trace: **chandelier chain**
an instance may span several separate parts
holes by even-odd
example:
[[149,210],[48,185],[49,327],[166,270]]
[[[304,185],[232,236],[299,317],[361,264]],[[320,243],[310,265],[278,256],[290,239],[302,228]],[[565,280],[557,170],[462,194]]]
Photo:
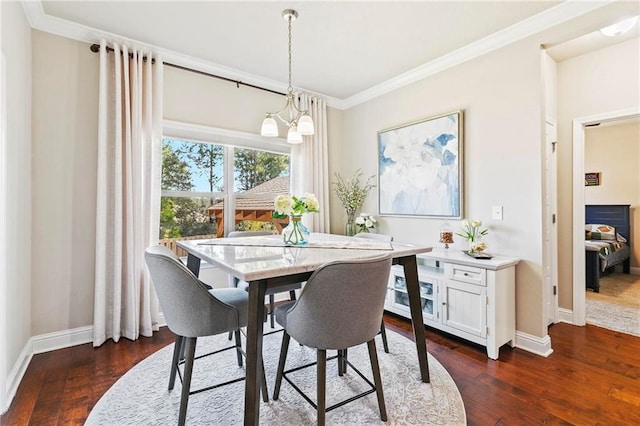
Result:
[[294,90],[291,83],[292,79],[292,18],[291,15],[288,19],[288,84],[288,92],[290,93]]

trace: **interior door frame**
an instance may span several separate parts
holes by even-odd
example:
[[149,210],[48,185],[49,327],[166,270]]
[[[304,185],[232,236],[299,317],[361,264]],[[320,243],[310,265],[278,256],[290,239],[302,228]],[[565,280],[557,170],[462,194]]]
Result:
[[585,150],[585,125],[607,122],[640,117],[640,106],[621,110],[607,112],[595,115],[575,118],[573,122],[573,225],[573,324],[582,326],[586,325],[585,314],[585,278],[584,231],[585,213],[584,178],[585,168],[584,164]]
[[545,122],[545,146],[546,180],[546,191],[549,202],[545,202],[546,216],[546,228],[545,232],[548,232],[548,238],[545,242],[546,257],[545,262],[550,270],[549,277],[545,276],[545,319],[547,327],[552,324],[558,322],[558,261],[557,250],[558,242],[557,219],[557,123],[552,118],[547,118]]

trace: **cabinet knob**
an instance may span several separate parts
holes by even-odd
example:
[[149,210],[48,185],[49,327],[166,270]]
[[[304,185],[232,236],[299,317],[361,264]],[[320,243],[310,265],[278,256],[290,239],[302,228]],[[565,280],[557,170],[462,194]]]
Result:
[[469,273],[465,272],[464,275],[465,277],[469,277],[471,275]]
[[442,305],[445,306],[446,304],[446,302],[442,302]]

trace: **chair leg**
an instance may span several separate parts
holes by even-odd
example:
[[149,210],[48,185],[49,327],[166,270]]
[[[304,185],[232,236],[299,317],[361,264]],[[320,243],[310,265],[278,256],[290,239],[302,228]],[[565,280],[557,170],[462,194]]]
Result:
[[278,401],[280,389],[282,381],[285,364],[289,345],[290,337],[286,330],[283,333],[283,338],[282,342],[278,367],[276,377],[274,388],[273,399]]
[[262,378],[262,382],[261,391],[263,398],[263,402],[268,403],[269,401],[268,395],[268,391],[265,371],[263,358],[261,357]]
[[185,367],[183,379],[180,406],[178,425],[180,426],[184,426],[186,419],[186,414],[189,396],[191,379],[192,375],[195,353],[196,344],[197,338],[185,338],[186,342],[186,354]]
[[389,351],[386,333],[386,329],[384,323],[384,321],[382,321],[381,324],[380,331],[382,338],[383,345],[384,351],[385,353],[389,353]]
[[240,330],[238,329],[234,331],[235,337],[235,343],[237,355],[238,366],[241,367],[243,366],[243,358],[241,346],[241,341]]
[[321,349],[317,349],[317,422],[318,426],[325,426],[326,402],[326,350]]
[[367,343],[369,354],[374,380],[380,413],[381,421],[387,421],[387,416],[385,403],[384,398],[381,378],[377,354],[376,349],[375,340],[373,339]]
[[184,340],[183,336],[176,336],[173,354],[168,390],[173,390],[175,384],[175,380],[178,366],[178,361],[179,363],[182,353],[182,348]]
[[290,300],[293,301],[297,300],[296,299],[296,294],[295,290],[290,290],[289,292],[290,296]]
[[337,352],[338,358],[337,356],[338,368],[338,374],[339,376],[343,376],[343,350],[338,350]]
[[274,315],[275,299],[275,295],[271,294],[270,296],[269,294],[269,308],[270,324],[272,329],[275,328],[275,319]]

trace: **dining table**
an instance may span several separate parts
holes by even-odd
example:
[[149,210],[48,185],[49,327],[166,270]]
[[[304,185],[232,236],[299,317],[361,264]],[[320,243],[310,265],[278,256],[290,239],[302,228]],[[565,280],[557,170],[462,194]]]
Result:
[[198,277],[202,260],[248,283],[249,312],[246,330],[246,367],[244,421],[245,426],[259,424],[260,394],[262,371],[262,345],[265,310],[264,302],[266,290],[294,283],[305,282],[318,267],[329,262],[354,260],[386,254],[392,256],[392,263],[403,265],[421,381],[429,383],[428,361],[417,268],[417,254],[429,252],[432,248],[428,246],[357,238],[323,233],[311,233],[305,245],[286,245],[281,235],[255,236],[235,238],[223,238],[184,240],[177,241],[176,245],[187,252],[187,267]]

